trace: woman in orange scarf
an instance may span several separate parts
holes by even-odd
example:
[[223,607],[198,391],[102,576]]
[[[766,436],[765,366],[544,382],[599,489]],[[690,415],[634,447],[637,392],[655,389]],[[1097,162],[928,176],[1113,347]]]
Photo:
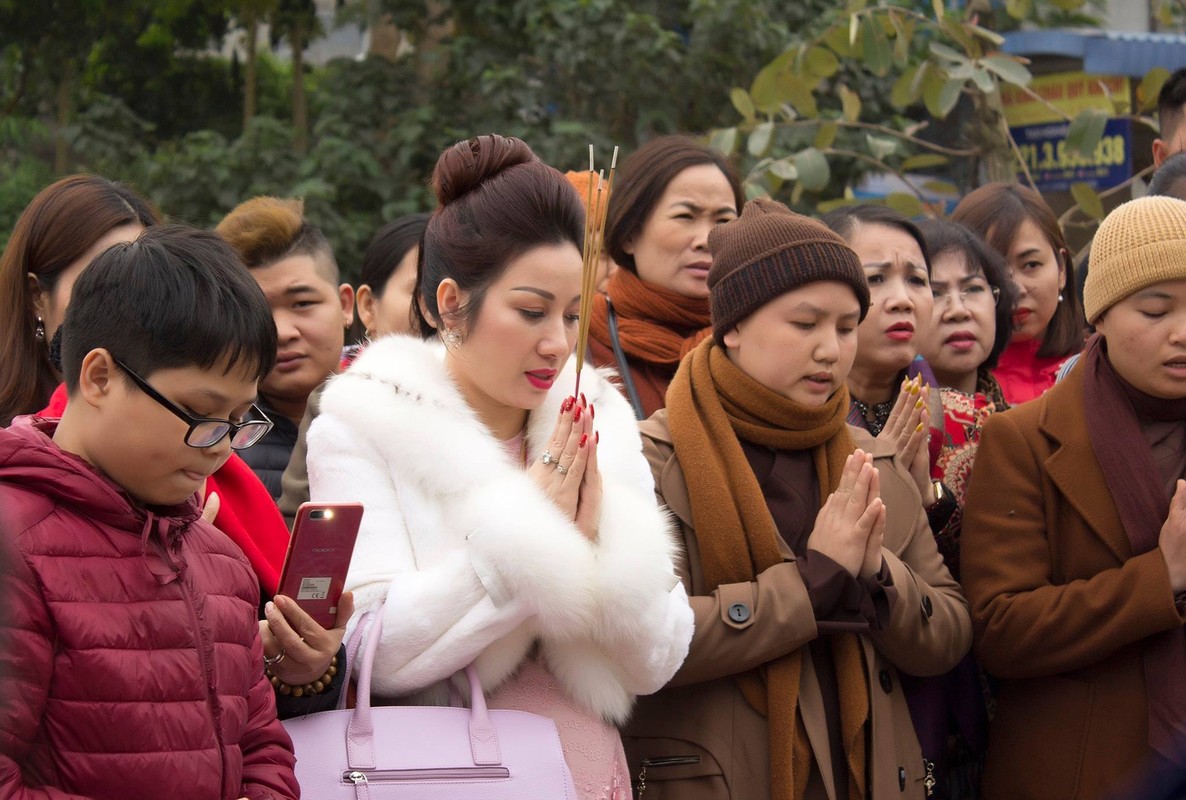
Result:
[[609,278],[606,294],[595,299],[589,344],[589,358],[594,365],[612,367],[618,372],[622,389],[641,420],[663,407],[666,390],[682,358],[710,334],[707,274],[712,264],[707,235],[715,226],[736,218],[744,202],[741,186],[724,156],[683,136],[667,136],[649,142],[627,159],[609,201],[605,245],[610,258],[620,267]]

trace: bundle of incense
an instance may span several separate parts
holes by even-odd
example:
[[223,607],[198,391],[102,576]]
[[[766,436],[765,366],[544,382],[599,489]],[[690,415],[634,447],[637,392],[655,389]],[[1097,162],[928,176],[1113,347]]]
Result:
[[582,279],[580,301],[578,332],[576,347],[576,387],[575,394],[579,397],[581,372],[586,353],[591,322],[593,301],[597,290],[597,274],[602,255],[609,194],[613,187],[619,148],[614,146],[607,182],[603,171],[595,172],[594,146],[589,144],[589,180],[583,248]]

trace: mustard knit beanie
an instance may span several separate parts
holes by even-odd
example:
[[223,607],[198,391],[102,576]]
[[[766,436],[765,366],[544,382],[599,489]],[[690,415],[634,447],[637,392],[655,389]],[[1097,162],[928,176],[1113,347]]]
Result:
[[738,219],[713,227],[707,240],[714,259],[707,277],[713,335],[723,347],[723,336],[746,317],[768,302],[799,287],[818,281],[837,281],[851,285],[860,306],[860,319],[864,319],[870,303],[869,288],[859,259],[843,238],[818,221],[796,213],[777,201],[761,198],[748,201]]
[[1150,196],[1125,203],[1112,211],[1101,224],[1091,244],[1088,274],[1084,290],[1084,307],[1088,321],[1093,324],[1114,304],[1147,287],[1165,281],[1186,280],[1186,202],[1165,196]]

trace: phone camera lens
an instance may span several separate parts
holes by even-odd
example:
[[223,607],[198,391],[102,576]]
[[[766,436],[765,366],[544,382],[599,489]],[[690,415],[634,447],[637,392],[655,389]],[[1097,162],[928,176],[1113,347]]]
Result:
[[319,509],[310,511],[310,518],[319,520],[325,518],[326,514],[325,510]]

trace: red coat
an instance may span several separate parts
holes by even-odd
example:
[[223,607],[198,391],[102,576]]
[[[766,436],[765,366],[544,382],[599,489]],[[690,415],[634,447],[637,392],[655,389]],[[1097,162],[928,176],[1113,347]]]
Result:
[[298,798],[290,741],[276,717],[272,688],[264,676],[256,615],[260,588],[249,564],[235,545],[210,524],[199,521],[196,501],[153,511],[135,505],[120,488],[77,457],[60,450],[50,439],[56,423],[24,417],[0,433],[0,552],[7,578],[0,601],[0,675],[0,797],[174,798],[215,800]]

